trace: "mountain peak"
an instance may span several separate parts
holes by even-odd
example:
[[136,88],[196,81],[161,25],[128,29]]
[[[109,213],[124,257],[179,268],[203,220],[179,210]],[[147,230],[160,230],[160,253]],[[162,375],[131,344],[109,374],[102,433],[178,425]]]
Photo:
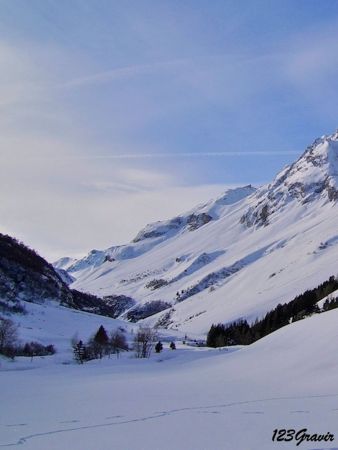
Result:
[[333,202],[338,200],[338,130],[330,135],[325,135],[315,140],[304,152],[297,161],[283,169],[275,178],[272,183],[264,186],[257,191],[255,205],[250,207],[248,211],[241,217],[241,222],[248,226],[257,225],[267,225],[271,216],[292,201],[297,201],[304,204],[319,200],[323,202]]
[[316,138],[314,142],[310,145],[307,148],[305,152],[313,150],[317,148],[318,146],[319,145],[324,143],[337,142],[338,140],[338,128],[335,132],[329,135],[323,135],[319,138]]
[[283,184],[293,191],[297,191],[300,195],[299,199],[304,203],[306,203],[320,197],[333,201],[338,200],[338,130],[330,135],[325,135],[317,139],[310,145],[296,162],[290,166],[283,178]]
[[296,164],[303,159],[304,159],[309,163],[316,167],[323,166],[327,171],[328,176],[332,175],[337,177],[338,165],[338,129],[336,132],[330,135],[324,135],[320,138],[318,138],[309,146],[307,148]]

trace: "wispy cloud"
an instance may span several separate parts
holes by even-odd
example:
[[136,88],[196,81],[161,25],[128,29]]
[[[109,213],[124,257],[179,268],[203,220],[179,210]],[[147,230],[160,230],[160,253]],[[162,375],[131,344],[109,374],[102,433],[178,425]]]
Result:
[[93,84],[107,83],[116,80],[126,79],[143,75],[153,75],[160,72],[183,71],[188,71],[191,75],[195,72],[201,70],[223,68],[224,65],[229,66],[237,65],[242,66],[248,64],[269,62],[270,59],[276,56],[271,54],[253,55],[248,53],[236,54],[229,52],[228,53],[208,54],[186,58],[180,58],[171,60],[157,61],[145,64],[140,64],[121,67],[115,67],[109,70],[100,71],[71,79],[56,86],[62,88],[82,87]]
[[29,159],[34,160],[63,161],[100,160],[134,160],[175,159],[196,159],[212,157],[221,158],[255,156],[295,156],[300,155],[300,150],[281,150],[259,151],[253,150],[255,151],[236,151],[214,152],[182,152],[178,153],[174,152],[170,153],[125,153],[117,154],[95,155],[70,155],[56,156],[28,156]]
[[188,59],[177,59],[177,60],[157,62],[146,64],[142,64],[123,67],[119,67],[109,70],[102,71],[84,76],[75,78],[60,84],[56,87],[63,88],[80,87],[93,84],[104,83],[120,79],[124,79],[140,75],[148,74],[160,71],[186,67],[192,62]]
[[320,80],[322,81],[334,73],[338,71],[338,20],[331,29],[317,30],[313,33],[311,41],[308,36],[300,35],[298,39],[294,42],[293,51],[289,53],[286,62],[286,69],[290,78],[300,83],[308,82],[312,82]]
[[[312,115],[317,116],[319,122],[327,123],[329,121],[337,125],[337,110],[336,106],[338,98],[337,91],[338,67],[338,21],[332,17],[332,22],[327,27],[317,27],[310,33],[300,33],[292,43],[292,51],[287,52],[281,63],[281,73],[285,81],[290,85],[297,96],[302,99],[303,107],[311,108]],[[330,132],[329,128],[326,132]]]

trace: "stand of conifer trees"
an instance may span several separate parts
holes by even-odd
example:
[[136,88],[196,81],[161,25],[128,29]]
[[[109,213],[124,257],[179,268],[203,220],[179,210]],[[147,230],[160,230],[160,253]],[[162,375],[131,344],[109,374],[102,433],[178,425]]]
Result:
[[[294,298],[291,302],[283,304],[278,304],[276,308],[267,313],[263,319],[259,320],[257,319],[253,324],[249,325],[247,321],[242,319],[227,325],[222,324],[212,325],[207,336],[207,346],[213,347],[217,347],[233,345],[246,345],[252,343],[265,336],[290,323],[302,319],[311,314],[320,312],[317,303],[319,301],[333,292],[338,289],[338,279],[333,276],[312,290],[308,290]],[[323,306],[324,311],[338,307],[338,299],[330,299],[325,302]]]

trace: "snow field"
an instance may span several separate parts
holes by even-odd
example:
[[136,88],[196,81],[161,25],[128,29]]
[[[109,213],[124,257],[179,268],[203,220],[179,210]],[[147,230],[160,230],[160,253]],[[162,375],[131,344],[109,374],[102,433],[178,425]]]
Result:
[[[277,428],[307,429],[312,433],[325,433],[329,431],[335,435],[335,443],[302,442],[300,449],[332,449],[338,438],[338,392],[337,385],[338,363],[338,310],[332,310],[295,323],[283,328],[250,346],[234,351],[202,349],[180,345],[175,352],[166,348],[164,352],[147,360],[137,360],[124,353],[121,359],[107,358],[82,365],[64,364],[52,356],[44,358],[46,362],[43,366],[36,361],[23,363],[21,357],[14,363],[2,361],[0,376],[2,389],[0,437],[0,448],[16,447],[29,450],[109,450],[113,449],[126,450],[211,450],[217,448],[228,450],[271,450],[275,448],[298,448],[295,443],[272,443],[272,431]],[[84,316],[83,330],[95,328],[85,313],[79,313],[79,317]],[[66,352],[61,351],[58,357],[67,358]]]

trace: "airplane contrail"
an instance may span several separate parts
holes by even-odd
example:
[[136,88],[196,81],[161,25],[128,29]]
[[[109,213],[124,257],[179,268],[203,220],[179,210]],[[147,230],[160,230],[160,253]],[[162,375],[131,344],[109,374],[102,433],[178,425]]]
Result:
[[[225,157],[248,156],[265,156],[300,155],[299,151],[249,151],[232,151],[228,152],[202,152],[164,153],[129,153],[93,155],[82,155],[65,156],[59,159],[67,160],[92,160],[125,159],[145,159],[188,158],[213,157]],[[54,158],[42,158],[41,159],[54,159]]]

